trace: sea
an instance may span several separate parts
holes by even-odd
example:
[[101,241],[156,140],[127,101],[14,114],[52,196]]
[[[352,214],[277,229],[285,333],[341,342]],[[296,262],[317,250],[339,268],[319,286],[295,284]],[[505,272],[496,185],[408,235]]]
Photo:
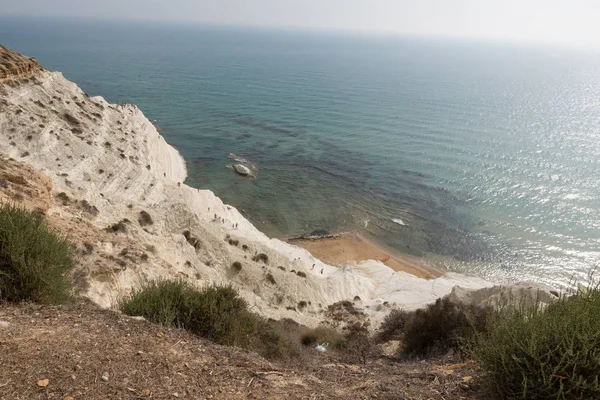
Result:
[[[440,269],[470,274],[500,282],[534,281],[561,288],[585,278],[600,265],[600,53],[576,48],[438,38],[427,38],[141,22],[37,18],[0,15],[0,44],[37,58],[43,66],[61,72],[91,96],[100,95],[112,103],[134,103],[161,129],[161,133],[185,158],[188,170],[187,185],[211,190],[244,213],[256,226],[270,236],[284,238],[319,232],[357,231],[393,251],[418,256]],[[239,176],[230,167],[235,158],[244,159],[255,168],[255,180]]]

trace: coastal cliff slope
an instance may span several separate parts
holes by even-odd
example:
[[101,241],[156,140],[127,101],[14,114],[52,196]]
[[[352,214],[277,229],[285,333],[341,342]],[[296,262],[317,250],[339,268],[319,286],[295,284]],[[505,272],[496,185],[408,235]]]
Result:
[[132,289],[147,281],[158,278],[183,279],[197,285],[212,283],[232,283],[249,302],[253,310],[265,316],[277,318],[290,317],[309,326],[317,323],[329,305],[358,296],[357,305],[370,315],[385,313],[388,301],[406,309],[414,309],[449,293],[455,285],[473,289],[488,286],[486,281],[451,273],[433,280],[424,280],[403,272],[396,272],[377,261],[366,261],[351,267],[336,268],[315,259],[308,251],[276,239],[271,239],[259,231],[232,206],[225,204],[210,191],[187,186],[185,162],[178,152],[166,142],[153,125],[134,104],[110,104],[101,97],[90,97],[60,73],[43,69],[36,61],[0,46],[0,146],[1,200],[21,203],[33,210],[44,212],[53,226],[68,236],[78,249],[78,267],[74,275],[81,295],[104,307],[111,307]]

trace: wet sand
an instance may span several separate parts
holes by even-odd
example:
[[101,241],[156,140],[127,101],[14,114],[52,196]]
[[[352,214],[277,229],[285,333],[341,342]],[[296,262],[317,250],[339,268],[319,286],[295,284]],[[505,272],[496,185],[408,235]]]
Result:
[[378,260],[394,270],[406,272],[425,279],[431,279],[444,275],[442,272],[430,266],[423,260],[417,257],[397,253],[383,247],[371,241],[356,233],[346,233],[333,238],[327,238],[311,240],[309,239],[291,239],[287,242],[302,247],[309,251],[315,257],[329,264],[339,266],[356,263],[369,259]]

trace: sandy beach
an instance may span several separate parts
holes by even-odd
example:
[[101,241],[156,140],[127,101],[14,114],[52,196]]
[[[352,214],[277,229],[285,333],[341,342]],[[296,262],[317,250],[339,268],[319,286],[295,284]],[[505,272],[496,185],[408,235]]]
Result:
[[423,260],[417,257],[397,253],[383,247],[365,238],[357,233],[345,233],[335,237],[318,239],[289,239],[288,242],[304,248],[309,251],[312,255],[329,264],[339,266],[358,263],[365,260],[371,259],[380,261],[389,267],[396,271],[403,271],[424,279],[433,279],[442,276],[443,272],[436,269],[430,266]]

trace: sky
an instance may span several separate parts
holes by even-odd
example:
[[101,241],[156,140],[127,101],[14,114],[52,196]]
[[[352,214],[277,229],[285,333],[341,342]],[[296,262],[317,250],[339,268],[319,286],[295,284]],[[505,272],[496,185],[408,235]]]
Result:
[[135,20],[196,22],[224,25],[292,28],[358,32],[373,34],[393,34],[475,38],[527,42],[568,43],[586,45],[600,45],[600,0],[0,0],[0,14],[19,15],[82,17]]

